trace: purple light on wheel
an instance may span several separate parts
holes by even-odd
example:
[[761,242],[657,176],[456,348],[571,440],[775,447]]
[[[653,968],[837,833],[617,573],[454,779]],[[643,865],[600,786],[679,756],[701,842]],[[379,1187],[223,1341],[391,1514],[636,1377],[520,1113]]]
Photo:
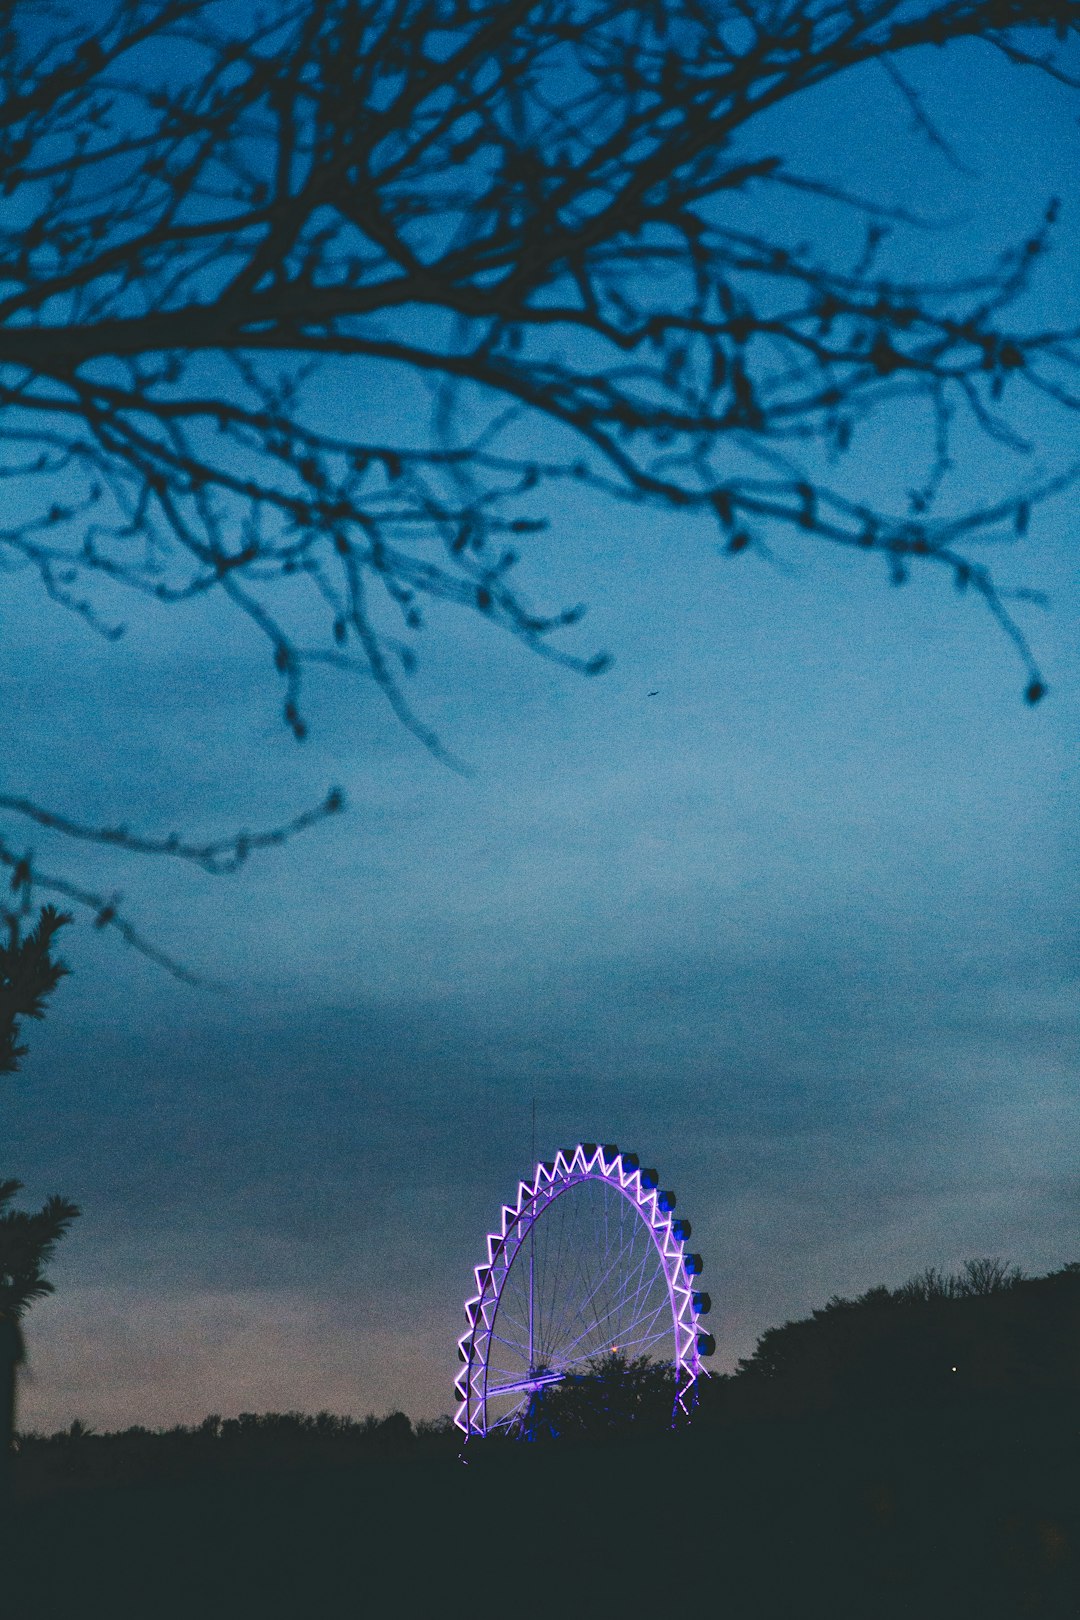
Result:
[[[579,1374],[593,1356],[611,1351],[613,1342],[628,1356],[647,1354],[663,1342],[675,1373],[675,1416],[689,1414],[705,1344],[698,1318],[704,1297],[692,1287],[702,1268],[701,1256],[686,1251],[690,1223],[673,1219],[674,1193],[659,1190],[655,1171],[641,1169],[638,1158],[613,1146],[584,1143],[537,1164],[531,1179],[519,1183],[515,1201],[503,1205],[499,1227],[487,1235],[484,1262],[474,1268],[475,1288],[465,1303],[467,1327],[457,1344],[462,1367],[455,1384],[459,1405],[454,1421],[466,1436],[518,1429],[547,1389]],[[571,1281],[564,1300],[552,1258],[566,1250]],[[596,1222],[595,1243],[590,1247],[590,1222]],[[565,1233],[577,1233],[578,1253]]]

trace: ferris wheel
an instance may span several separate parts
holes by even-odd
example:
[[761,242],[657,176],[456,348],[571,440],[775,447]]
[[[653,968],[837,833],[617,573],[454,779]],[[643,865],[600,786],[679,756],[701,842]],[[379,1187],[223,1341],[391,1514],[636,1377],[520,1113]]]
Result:
[[486,1259],[475,1267],[475,1291],[464,1306],[468,1327],[458,1342],[457,1425],[467,1436],[494,1432],[523,1433],[530,1413],[547,1388],[581,1377],[604,1356],[647,1357],[673,1368],[676,1418],[689,1412],[703,1357],[713,1354],[716,1342],[700,1323],[712,1302],[697,1286],[703,1268],[700,1254],[689,1250],[690,1222],[674,1216],[675,1193],[660,1188],[656,1170],[641,1167],[637,1155],[585,1142],[536,1165],[532,1180],[520,1182],[515,1202],[503,1206],[498,1229],[488,1234]]

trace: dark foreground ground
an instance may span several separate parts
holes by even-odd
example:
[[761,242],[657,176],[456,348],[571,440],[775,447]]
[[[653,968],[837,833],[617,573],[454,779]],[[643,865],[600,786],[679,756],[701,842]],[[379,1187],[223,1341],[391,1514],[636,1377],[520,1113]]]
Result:
[[52,1617],[313,1617],[366,1614],[528,1616],[705,1613],[741,1620],[850,1617],[854,1620],[1080,1619],[1080,1401],[991,1398],[946,1410],[740,1419],[701,1424],[684,1434],[602,1447],[469,1445],[466,1462],[434,1455],[310,1469],[249,1469],[157,1483],[48,1491],[18,1502],[5,1518],[0,1617]]

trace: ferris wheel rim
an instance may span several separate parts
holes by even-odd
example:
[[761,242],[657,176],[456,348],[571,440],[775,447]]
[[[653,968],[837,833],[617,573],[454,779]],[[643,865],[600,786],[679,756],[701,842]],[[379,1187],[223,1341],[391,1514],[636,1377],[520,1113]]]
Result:
[[689,1224],[674,1216],[675,1196],[661,1189],[657,1175],[642,1168],[636,1154],[621,1151],[615,1146],[580,1142],[572,1149],[559,1151],[553,1160],[536,1163],[532,1179],[519,1181],[516,1202],[503,1204],[499,1229],[487,1235],[487,1260],[474,1268],[475,1292],[465,1301],[466,1331],[458,1340],[458,1357],[464,1364],[454,1384],[459,1403],[454,1422],[466,1437],[485,1434],[498,1425],[488,1423],[488,1402],[493,1394],[506,1394],[507,1390],[488,1390],[488,1369],[496,1316],[513,1264],[535,1224],[556,1200],[584,1183],[602,1183],[616,1190],[634,1209],[648,1231],[657,1254],[667,1288],[675,1350],[675,1413],[688,1414],[696,1381],[703,1374],[694,1284],[701,1271],[701,1257],[688,1249]]

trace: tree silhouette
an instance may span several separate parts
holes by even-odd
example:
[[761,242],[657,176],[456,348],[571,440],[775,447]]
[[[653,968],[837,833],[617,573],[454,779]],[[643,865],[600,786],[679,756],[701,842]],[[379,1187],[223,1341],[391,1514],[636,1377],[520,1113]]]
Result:
[[569,1439],[600,1440],[634,1432],[662,1432],[671,1427],[676,1383],[671,1367],[648,1356],[631,1357],[620,1351],[611,1351],[593,1360],[584,1372],[535,1391],[522,1422],[522,1434],[529,1440]]
[[[405,696],[418,632],[431,608],[473,612],[569,667],[596,674],[607,660],[559,639],[583,609],[534,607],[514,584],[517,554],[546,523],[560,488],[699,518],[730,554],[814,542],[882,560],[897,584],[915,567],[939,569],[988,608],[1020,654],[1029,703],[1046,690],[1006,592],[971,547],[983,537],[1025,532],[1035,508],[1076,476],[1067,465],[982,506],[942,509],[937,499],[970,428],[1018,455],[1030,446],[1018,416],[1075,412],[1076,330],[1027,330],[1013,312],[1050,242],[1057,204],[1048,202],[1025,239],[972,275],[916,280],[896,269],[889,243],[919,222],[805,172],[773,147],[765,115],[840,76],[877,71],[933,149],[951,155],[904,66],[907,53],[966,40],[1062,82],[1078,12],[1072,0],[651,0],[629,7],[584,0],[273,0],[258,13],[205,0],[129,0],[79,20],[45,0],[0,29],[0,152],[6,213],[0,232],[0,404],[9,505],[0,534],[0,561],[34,570],[47,594],[109,638],[123,633],[124,593],[167,603],[220,598],[264,637],[288,728],[305,737],[304,674],[320,666],[373,679],[403,723],[440,757],[444,747]],[[341,806],[336,795],[271,832],[212,841],[141,837],[8,794],[0,863],[91,908],[99,922],[144,945],[111,901],[21,856],[15,829],[27,820],[85,839],[227,869]],[[906,510],[885,509],[852,495],[834,469],[870,417],[932,434]],[[827,226],[839,209],[858,221],[861,245],[849,254]],[[784,234],[781,203],[795,195],[804,210],[797,236]],[[832,247],[811,246],[817,208]]]
[[1033,1279],[996,1258],[970,1260],[952,1277],[930,1267],[895,1290],[877,1285],[854,1299],[835,1297],[808,1317],[766,1330],[751,1356],[740,1361],[727,1392],[750,1409],[793,1411],[952,1401],[981,1391],[1076,1392],[1080,1338],[1080,1266],[1073,1264]]
[[[31,1305],[53,1291],[43,1271],[63,1235],[80,1213],[76,1204],[54,1195],[35,1214],[11,1209],[10,1204],[23,1185],[18,1180],[0,1180],[0,1496],[9,1485],[15,1415],[16,1373],[25,1351],[19,1322]],[[47,905],[28,934],[22,935],[18,916],[8,916],[8,944],[0,948],[0,1074],[16,1073],[27,1048],[19,1043],[21,1018],[42,1019],[48,999],[68,970],[53,954],[55,934],[72,919]]]
[[19,916],[7,914],[8,943],[0,946],[0,1074],[16,1073],[27,1048],[19,1043],[21,1018],[39,1019],[43,1018],[47,1001],[69,969],[52,954],[56,933],[71,921],[70,916],[60,912],[53,906],[45,906],[32,930],[22,937]]

